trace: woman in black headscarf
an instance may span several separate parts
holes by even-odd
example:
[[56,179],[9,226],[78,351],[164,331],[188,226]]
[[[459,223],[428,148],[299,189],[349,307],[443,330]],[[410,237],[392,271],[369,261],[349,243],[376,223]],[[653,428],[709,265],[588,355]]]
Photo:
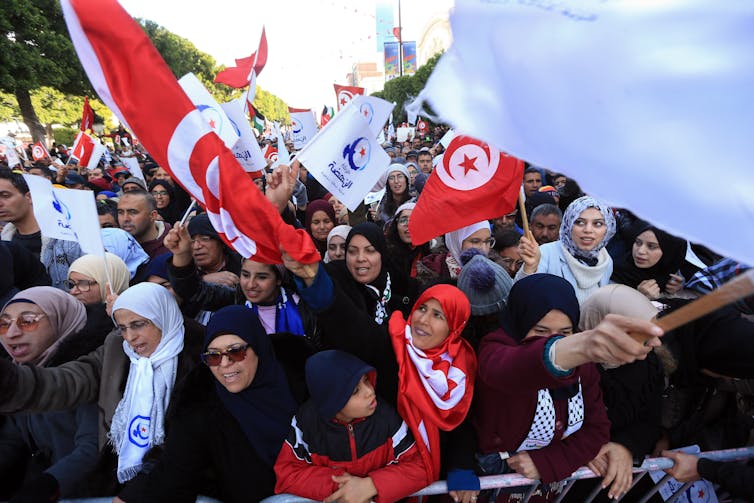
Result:
[[173,224],[181,219],[182,215],[181,208],[179,208],[178,203],[176,199],[174,187],[168,181],[160,179],[154,179],[149,186],[149,191],[155,200],[158,214],[161,216],[163,221]]
[[209,467],[216,481],[218,494],[209,494],[227,502],[259,501],[273,494],[275,481],[273,465],[288,430],[296,405],[283,368],[276,359],[271,338],[267,335],[254,312],[243,306],[229,306],[216,312],[207,326],[202,357],[206,367],[199,367],[188,377],[186,395],[177,399],[175,420],[168,426],[164,457],[150,474],[144,490],[145,501],[194,502],[198,493],[211,493],[203,476]]
[[644,221],[637,220],[633,226],[632,239],[633,243],[631,249],[619,260],[614,263],[614,268],[611,280],[638,290],[652,301],[667,294],[673,295],[683,287],[683,277],[679,273],[685,262],[687,244],[685,240],[671,235]]

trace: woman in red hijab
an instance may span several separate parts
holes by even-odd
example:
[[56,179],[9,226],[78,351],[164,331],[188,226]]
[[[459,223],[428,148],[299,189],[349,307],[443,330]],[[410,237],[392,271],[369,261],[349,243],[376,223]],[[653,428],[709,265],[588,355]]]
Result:
[[[460,426],[466,419],[472,400],[477,367],[476,357],[471,345],[460,336],[470,316],[470,303],[461,290],[451,285],[440,284],[427,289],[419,298],[410,312],[407,323],[399,310],[390,317],[389,330],[399,369],[398,411],[412,431],[428,471],[427,475],[428,483],[438,480],[441,474],[441,452],[440,431],[464,430]],[[478,492],[478,479],[469,471],[473,468],[459,459],[444,463],[448,466],[448,481],[452,496],[457,500],[474,501]],[[455,492],[451,482],[453,473],[466,471],[466,484],[461,483]]]

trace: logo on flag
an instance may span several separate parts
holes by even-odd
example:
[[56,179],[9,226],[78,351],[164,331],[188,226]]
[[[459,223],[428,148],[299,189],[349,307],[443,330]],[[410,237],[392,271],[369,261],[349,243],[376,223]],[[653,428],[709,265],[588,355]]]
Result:
[[370,141],[365,137],[360,137],[352,143],[346,146],[343,151],[343,158],[348,161],[350,168],[354,171],[359,171],[365,168],[369,162],[371,154]]
[[475,189],[487,183],[494,175],[498,167],[501,153],[496,149],[478,140],[460,134],[452,140],[443,156],[442,165],[437,169],[437,173],[444,184],[454,189],[466,191]]
[[365,102],[361,104],[359,109],[362,116],[371,124],[374,117],[374,108],[369,102]]
[[353,99],[353,94],[349,91],[345,90],[341,90],[338,94],[337,98],[340,108],[342,108]]
[[49,154],[46,148],[42,145],[41,141],[36,143],[32,147],[32,156],[35,161],[38,161],[49,157]]
[[297,134],[301,132],[302,130],[302,126],[298,120],[294,118],[291,118],[291,127],[292,133]]
[[[200,112],[210,126],[218,135],[222,137],[222,133],[224,126],[224,122],[222,116],[217,109],[214,108],[210,105],[202,104],[195,106]],[[235,129],[238,130],[237,126]]]

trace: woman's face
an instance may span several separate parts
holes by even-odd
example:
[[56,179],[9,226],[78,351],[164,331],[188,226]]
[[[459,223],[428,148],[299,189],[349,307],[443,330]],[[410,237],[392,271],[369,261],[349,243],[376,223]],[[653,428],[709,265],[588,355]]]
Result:
[[462,241],[461,251],[471,248],[476,248],[480,250],[484,256],[488,255],[491,247],[494,245],[494,241],[491,237],[491,233],[490,229],[479,229]]
[[[16,302],[7,306],[0,317],[0,325],[2,329],[0,333],[0,339],[10,356],[19,363],[26,363],[34,361],[56,341],[54,331],[47,317],[40,307],[33,303],[25,302]],[[18,328],[20,320],[22,328]],[[7,327],[7,332],[2,333]]]
[[547,336],[557,334],[566,336],[573,334],[573,325],[570,319],[566,314],[559,310],[554,309],[550,311],[531,328],[527,333],[525,338],[537,336]]
[[85,305],[91,305],[105,302],[103,301],[98,283],[92,277],[73,271],[69,273],[69,293]]
[[406,191],[408,186],[408,182],[406,176],[402,173],[398,171],[394,171],[389,174],[388,179],[388,183],[390,187],[391,192],[396,195],[402,194]]
[[575,220],[571,232],[571,238],[578,249],[585,251],[592,250],[599,246],[606,234],[607,230],[607,226],[604,218],[601,212],[595,208],[588,208],[581,213],[579,217]]
[[411,326],[413,343],[416,348],[423,350],[428,350],[440,346],[449,335],[450,331],[448,323],[439,301],[433,298],[428,300],[416,308],[412,314],[410,326]]
[[413,210],[409,209],[407,210],[403,210],[397,217],[397,227],[398,235],[402,242],[411,245],[411,239],[408,225],[409,223],[410,216]]
[[646,230],[638,235],[635,239],[632,249],[632,254],[635,265],[639,268],[644,269],[650,268],[656,265],[662,257],[663,253],[656,236],[654,232],[650,230]]
[[277,277],[273,270],[273,266],[249,260],[244,260],[241,271],[240,284],[242,290],[247,300],[256,304],[261,303],[265,304],[274,302],[279,295],[281,282]]
[[344,204],[334,197],[331,197],[329,201],[332,206],[337,218],[338,217],[341,217],[348,211]]
[[310,228],[312,235],[317,241],[326,241],[328,235],[334,226],[334,222],[330,218],[326,212],[322,211],[315,211],[312,217]]
[[162,209],[166,207],[170,204],[170,197],[168,191],[162,186],[159,185],[152,189],[151,193],[154,198],[158,209]]
[[345,239],[340,236],[333,236],[330,240],[327,251],[330,261],[341,260],[345,258]]
[[141,357],[147,358],[151,356],[157,348],[161,340],[162,332],[152,321],[143,317],[132,311],[125,309],[119,309],[112,314],[123,337],[135,353]]
[[[209,367],[217,381],[222,385],[231,393],[238,393],[246,389],[252,384],[255,377],[259,362],[258,357],[251,347],[247,347],[245,351],[245,356],[243,360],[239,361],[233,361],[227,354],[222,356],[220,364],[216,366]],[[221,353],[248,345],[242,338],[234,334],[225,334],[217,337],[211,341],[206,352],[215,353]]]
[[170,175],[166,170],[161,167],[157,167],[159,168],[156,168],[153,174],[153,179],[158,180],[164,180],[172,184],[173,184],[173,181]]
[[418,169],[412,165],[407,167],[408,173],[409,171],[410,181],[411,186],[415,183],[415,179],[418,173]]
[[364,284],[369,284],[378,277],[382,267],[381,255],[377,250],[363,235],[357,234],[352,238],[346,251],[346,266],[353,278],[358,282]]

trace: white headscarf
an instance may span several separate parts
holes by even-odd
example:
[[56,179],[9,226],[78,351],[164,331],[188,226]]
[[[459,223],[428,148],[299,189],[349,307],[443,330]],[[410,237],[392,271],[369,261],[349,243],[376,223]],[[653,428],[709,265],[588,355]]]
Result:
[[[338,236],[346,240],[347,237],[352,227],[348,225],[338,225],[333,228],[329,233],[326,242],[328,250],[332,237]],[[329,254],[326,250],[325,256],[322,262],[329,263],[330,261]]]
[[446,246],[453,257],[460,266],[461,263],[461,254],[462,242],[474,233],[482,229],[491,230],[489,222],[484,220],[445,234],[445,242]]
[[124,395],[115,411],[109,437],[118,455],[117,479],[122,483],[131,479],[141,470],[143,457],[153,445],[161,445],[164,441],[164,424],[165,414],[176,378],[177,361],[184,344],[184,331],[183,318],[175,300],[168,290],[158,284],[145,282],[137,284],[123,292],[114,303],[113,315],[120,309],[127,309],[147,319],[162,331],[160,342],[150,357],[141,357],[135,353],[127,342],[123,340],[123,348],[131,363]]

